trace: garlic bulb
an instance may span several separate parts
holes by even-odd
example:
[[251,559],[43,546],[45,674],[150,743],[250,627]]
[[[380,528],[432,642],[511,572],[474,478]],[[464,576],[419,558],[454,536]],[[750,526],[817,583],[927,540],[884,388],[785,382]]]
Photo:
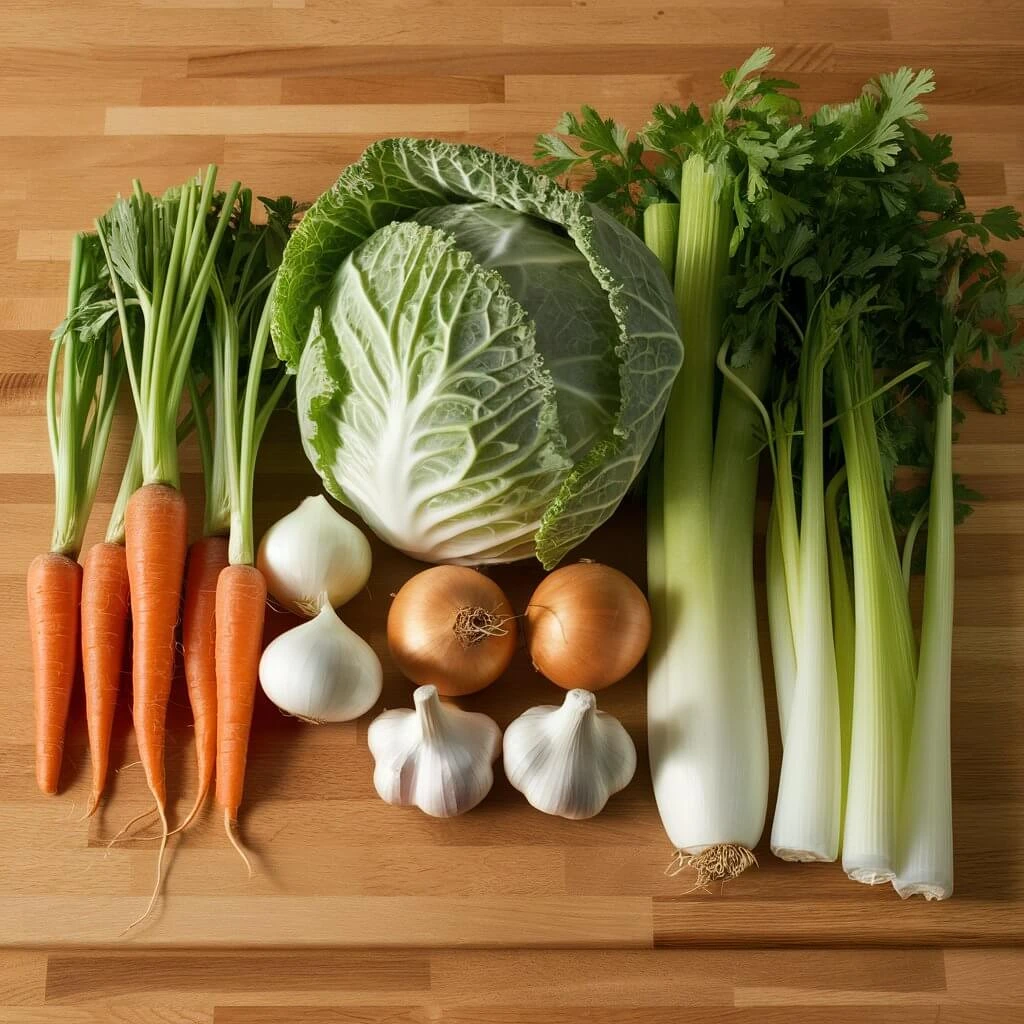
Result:
[[568,692],[561,707],[539,706],[526,711],[507,728],[504,740],[504,769],[513,787],[523,793],[531,805],[543,812],[571,819],[589,818],[600,812],[611,795],[625,787],[633,777],[636,765],[636,751],[629,733],[612,715],[596,710],[596,697],[589,690],[573,689]]
[[376,703],[382,688],[382,670],[380,662],[372,648],[340,619],[331,605],[325,603],[317,616],[282,634],[269,644],[263,653],[259,667],[259,678],[265,694],[278,707],[289,714],[318,723],[348,721],[360,717]]
[[365,586],[371,572],[371,549],[364,534],[334,509],[322,494],[303,500],[296,509],[286,515],[269,528],[261,540],[257,556],[257,566],[264,575],[270,595],[288,610],[307,616],[317,615],[324,597],[334,608],[344,604]]
[[470,810],[486,796],[493,784],[493,764],[500,750],[501,732],[497,725],[484,714],[467,712],[451,704],[441,703],[436,686],[426,684],[413,693],[415,708],[385,711],[370,724],[367,743],[375,760],[374,783],[379,796],[391,805],[414,806],[435,817],[452,817]]

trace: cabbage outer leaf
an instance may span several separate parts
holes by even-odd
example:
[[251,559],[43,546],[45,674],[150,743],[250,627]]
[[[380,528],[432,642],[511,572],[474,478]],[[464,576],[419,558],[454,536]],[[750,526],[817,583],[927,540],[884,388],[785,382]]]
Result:
[[[534,540],[536,557],[549,569],[614,512],[652,448],[683,353],[670,285],[657,261],[640,239],[600,209],[519,162],[481,148],[430,140],[390,139],[373,144],[312,207],[290,239],[276,285],[273,332],[277,352],[296,373],[308,338],[320,349],[320,357],[299,384],[300,421],[308,454],[332,491],[347,500],[335,480],[336,467],[344,464],[346,437],[330,411],[363,385],[339,359],[327,354],[323,328],[331,318],[321,315],[318,329],[312,330],[317,311],[326,301],[340,267],[355,247],[392,222],[409,220],[420,209],[463,202],[481,202],[525,213],[561,226],[583,254],[604,291],[618,327],[617,357],[620,399],[614,423],[565,476],[553,500],[545,508]],[[499,560],[523,557],[530,551],[517,545]],[[559,447],[549,426],[546,452],[555,453]],[[516,520],[525,519],[510,506],[505,513]]]

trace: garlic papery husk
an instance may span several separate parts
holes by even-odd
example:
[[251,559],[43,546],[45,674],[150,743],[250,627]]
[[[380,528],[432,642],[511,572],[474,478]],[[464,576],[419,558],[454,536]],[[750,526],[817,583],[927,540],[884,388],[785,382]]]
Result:
[[375,760],[374,785],[381,798],[392,805],[413,806],[434,817],[453,817],[474,808],[486,795],[493,785],[493,766],[501,747],[501,730],[487,715],[464,711],[449,703],[441,703],[436,686],[424,685],[414,692],[414,708],[389,710],[377,717],[368,728],[368,746]]
[[269,644],[263,653],[259,668],[260,682],[267,697],[279,708],[289,714],[314,722],[342,722],[356,719],[373,707],[380,695],[382,687],[382,670],[380,661],[370,645],[342,622],[330,604],[324,604],[317,616],[282,634]]
[[313,617],[320,609],[324,595],[332,606],[337,607],[348,601],[365,586],[371,571],[371,549],[364,534],[334,509],[322,494],[302,500],[298,507],[271,526],[261,540],[257,556],[257,566],[264,575],[270,595],[287,610]]
[[571,819],[589,818],[600,812],[611,795],[625,787],[633,777],[636,766],[636,748],[625,728],[611,715],[597,710],[595,695],[587,690],[576,689],[568,691],[562,706],[538,706],[527,711],[507,727],[504,739],[504,768],[509,781],[538,811]]

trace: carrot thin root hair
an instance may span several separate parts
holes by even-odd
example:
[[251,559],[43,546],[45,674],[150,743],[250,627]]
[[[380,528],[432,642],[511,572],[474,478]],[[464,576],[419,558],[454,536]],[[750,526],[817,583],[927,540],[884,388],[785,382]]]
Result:
[[244,863],[247,871],[247,876],[250,880],[253,876],[253,868],[249,857],[238,839],[236,832],[236,823],[232,819],[229,811],[225,808],[224,818],[225,831],[230,843]]
[[126,934],[142,923],[151,915],[162,887],[163,879],[163,868],[164,858],[168,842],[169,833],[168,824],[165,811],[162,805],[157,805],[157,810],[160,816],[162,828],[161,842],[158,854],[155,881],[149,903],[144,912],[121,932],[122,936]]
[[133,825],[146,818],[158,811],[158,807],[154,806],[137,815],[123,826],[107,844],[108,849],[114,845],[122,841],[126,841],[135,837],[125,834],[130,830]]

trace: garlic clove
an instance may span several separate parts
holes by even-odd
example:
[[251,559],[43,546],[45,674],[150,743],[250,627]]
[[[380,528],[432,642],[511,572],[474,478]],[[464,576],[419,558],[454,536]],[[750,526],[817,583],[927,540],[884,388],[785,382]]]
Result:
[[380,662],[372,648],[343,622],[329,604],[325,604],[316,617],[280,635],[263,652],[259,668],[261,686],[269,699],[286,713],[317,723],[351,721],[369,711],[377,701],[382,689],[382,670]]
[[532,806],[545,813],[572,819],[586,819],[601,812],[611,795],[625,787],[632,779],[636,766],[635,746],[627,731],[614,717],[597,709],[595,695],[587,690],[575,689],[568,692],[561,707],[541,706],[527,710],[506,729],[504,740],[504,769],[511,784],[524,795]]
[[414,708],[386,710],[372,722],[368,731],[368,746],[375,760],[374,785],[382,800],[397,806],[415,806],[428,815],[436,817],[452,817],[466,812],[482,801],[493,785],[493,764],[500,752],[501,731],[493,721],[483,714],[468,712],[441,701],[435,685],[420,686],[414,693]]
[[297,508],[280,519],[267,530],[260,542],[256,564],[266,579],[268,591],[275,600],[289,610],[307,616],[316,616],[325,598],[334,608],[344,604],[362,589],[369,578],[372,561],[370,545],[363,533],[335,510],[322,494],[304,499]]

